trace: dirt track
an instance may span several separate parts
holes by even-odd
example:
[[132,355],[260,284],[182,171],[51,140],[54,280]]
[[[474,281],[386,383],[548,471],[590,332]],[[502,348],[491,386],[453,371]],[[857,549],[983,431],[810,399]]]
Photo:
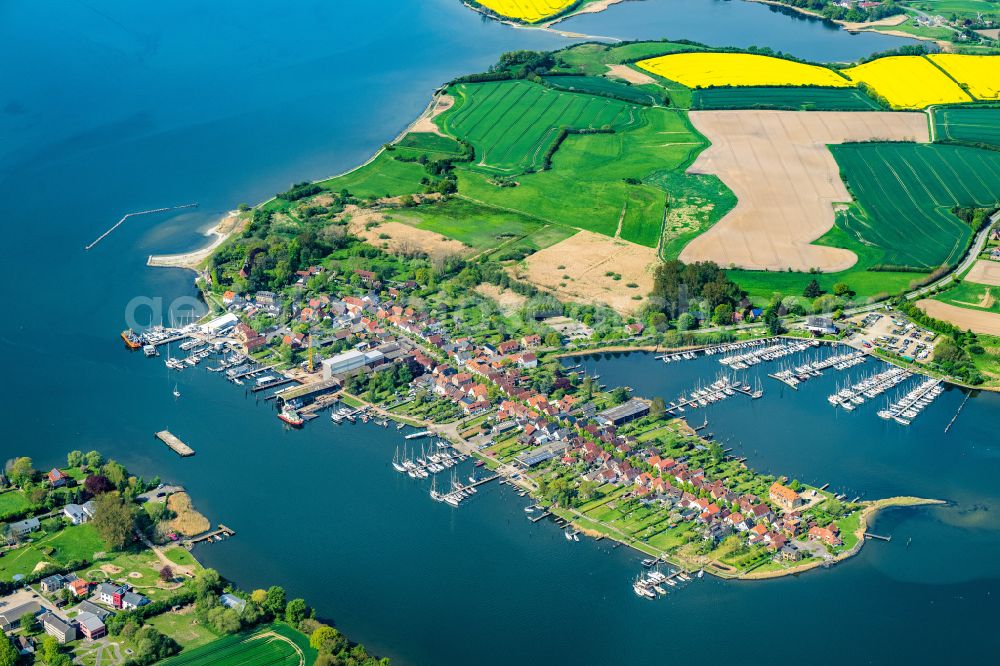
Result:
[[915,304],[930,316],[953,324],[963,329],[968,329],[978,333],[994,335],[1000,335],[1000,314],[963,308],[931,299],[922,299]]
[[692,173],[717,174],[738,197],[738,205],[711,229],[692,241],[679,256],[685,262],[712,260],[724,268],[733,265],[745,269],[806,271],[815,268],[828,272],[847,269],[858,261],[855,253],[842,249],[809,245],[835,225],[834,203],[851,201],[839,174],[839,169],[826,145],[875,139],[929,141],[927,119],[922,113],[742,111],[691,111],[693,125],[712,142],[689,169]]

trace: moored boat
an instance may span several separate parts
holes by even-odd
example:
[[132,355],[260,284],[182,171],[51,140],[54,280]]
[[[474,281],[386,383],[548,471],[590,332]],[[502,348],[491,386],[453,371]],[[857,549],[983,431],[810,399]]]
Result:
[[278,413],[278,418],[290,426],[297,428],[301,427],[304,423],[304,419],[298,414],[296,410],[287,407]]

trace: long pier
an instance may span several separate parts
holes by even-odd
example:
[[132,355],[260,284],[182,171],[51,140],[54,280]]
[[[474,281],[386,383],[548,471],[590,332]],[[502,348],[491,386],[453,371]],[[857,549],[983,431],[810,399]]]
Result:
[[463,491],[480,486],[500,478],[501,475],[498,473],[463,486],[448,493],[442,493],[441,496],[442,500],[446,500],[451,497],[460,502],[463,498]]
[[183,442],[177,437],[167,430],[163,430],[155,433],[155,437],[162,441],[172,450],[182,457],[189,457],[195,454],[194,450]]
[[[685,410],[691,408],[695,408],[705,406],[732,396],[726,392],[727,387],[734,393],[740,393],[752,398],[754,397],[754,392],[741,385],[735,383],[731,383],[719,388],[713,388],[705,389],[702,395],[666,405],[666,411],[675,417],[679,408]],[[702,405],[700,400],[704,400],[706,404]]]
[[868,539],[872,539],[881,540],[887,542],[891,542],[891,536],[887,536],[870,533],[866,532],[862,535]]
[[253,369],[231,376],[230,379],[238,379],[262,372],[264,372],[277,367],[277,364],[270,365]]
[[89,244],[84,247],[87,252],[94,247],[124,223],[128,219],[132,217],[174,210],[197,207],[197,203],[140,211],[127,214],[121,218],[118,222],[111,227]]

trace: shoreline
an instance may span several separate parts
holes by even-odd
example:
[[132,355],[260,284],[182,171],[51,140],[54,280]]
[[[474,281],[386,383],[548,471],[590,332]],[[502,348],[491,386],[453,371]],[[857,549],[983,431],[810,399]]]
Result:
[[155,267],[176,268],[188,269],[197,272],[200,265],[211,256],[213,252],[234,234],[245,226],[240,217],[240,212],[234,210],[225,215],[216,225],[205,233],[206,237],[214,237],[209,244],[200,248],[184,253],[165,255],[149,255],[147,259],[147,266]]
[[810,562],[778,571],[769,571],[757,573],[753,571],[734,577],[738,580],[764,580],[778,578],[789,575],[794,575],[820,567],[827,567],[846,560],[860,553],[865,543],[864,535],[872,518],[881,510],[898,507],[938,506],[948,504],[945,500],[919,498],[910,496],[898,496],[869,502],[861,512],[858,529],[854,532],[858,540],[852,548],[837,555],[831,559]]
[[790,10],[808,16],[836,24],[846,31],[853,34],[868,32],[935,43],[942,52],[949,52],[952,48],[951,43],[945,41],[895,30],[878,30],[875,28],[885,26],[879,22],[883,20],[865,23],[851,22],[828,18],[814,11],[804,8],[797,7],[783,3],[778,0],[746,0],[754,3],[770,5]]

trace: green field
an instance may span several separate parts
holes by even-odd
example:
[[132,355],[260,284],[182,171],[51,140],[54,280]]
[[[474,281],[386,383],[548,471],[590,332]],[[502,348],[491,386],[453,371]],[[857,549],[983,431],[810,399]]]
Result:
[[474,84],[459,84],[449,90],[460,99],[451,110],[441,117],[440,125],[447,133],[471,142],[475,146],[476,158],[473,168],[489,173],[514,174],[542,168],[546,152],[555,141],[561,128],[584,129],[610,128],[620,130],[637,126],[641,121],[641,107],[608,98],[557,91],[523,80]]
[[635,86],[601,76],[548,76],[542,78],[548,85],[562,90],[614,97],[630,102],[646,105],[655,105],[662,103],[662,95],[657,92],[654,86]]
[[[423,192],[424,188],[420,181],[427,175],[423,166],[414,162],[402,162],[395,159],[396,155],[409,154],[398,150],[383,152],[372,162],[347,174],[317,183],[324,188],[338,192],[346,189],[353,195],[363,198],[374,198]],[[278,207],[282,207],[285,203],[278,200]]]
[[162,662],[163,666],[298,666],[302,664],[308,665],[315,661],[316,652],[309,647],[307,638],[283,624],[275,624],[252,632],[224,637],[184,652]]
[[457,197],[449,200],[408,209],[400,209],[387,216],[387,220],[394,220],[422,229],[429,230],[460,241],[473,248],[488,249],[531,234],[541,227],[542,223],[520,214],[480,205]]
[[402,148],[412,148],[429,154],[436,153],[442,156],[449,156],[460,155],[462,151],[460,144],[452,138],[428,132],[410,132],[403,137],[397,145]]
[[[464,196],[496,206],[516,210],[546,222],[622,238],[654,248],[659,238],[668,196],[681,195],[700,179],[682,172],[707,143],[691,126],[685,114],[662,108],[641,108],[642,122],[635,128],[610,134],[570,135],[554,155],[551,169],[517,176],[517,187],[503,188],[493,185],[486,176],[469,169],[459,171],[459,190]],[[666,172],[674,172],[671,182],[657,176]],[[708,223],[699,219],[689,223],[702,229]],[[624,179],[633,179],[639,183],[627,183]]]
[[936,109],[932,110],[936,134],[936,141],[954,141],[987,144],[1000,147],[1000,108],[980,108],[972,107],[962,108],[957,107]]
[[973,231],[951,212],[957,206],[989,206],[1000,200],[1000,152],[948,145],[892,144],[835,144],[831,150],[857,203],[844,220],[843,228],[860,241],[883,251],[882,264],[917,267],[930,269],[958,262],[968,244]]
[[925,11],[931,14],[937,14],[947,16],[954,14],[960,17],[977,18],[977,14],[1000,14],[1000,3],[983,0],[908,0],[904,5]]
[[926,273],[899,271],[868,271],[869,267],[881,263],[884,254],[881,250],[862,243],[842,229],[841,214],[835,227],[814,242],[818,245],[844,248],[853,251],[858,257],[858,262],[848,270],[832,273],[813,274],[798,272],[727,270],[727,275],[749,293],[748,297],[757,305],[766,305],[776,292],[786,296],[801,296],[806,286],[812,279],[816,279],[823,291],[831,294],[834,283],[843,282],[850,286],[856,300],[864,300],[874,297],[883,297],[909,290],[915,282],[925,277]]
[[783,87],[759,87],[757,88],[714,88],[700,89],[693,91],[692,109],[768,109],[822,111],[861,111],[882,110],[881,106],[874,100],[855,88]]
[[958,284],[932,297],[936,300],[964,308],[996,313],[1000,314],[1000,287],[986,285],[970,282],[963,280]]

